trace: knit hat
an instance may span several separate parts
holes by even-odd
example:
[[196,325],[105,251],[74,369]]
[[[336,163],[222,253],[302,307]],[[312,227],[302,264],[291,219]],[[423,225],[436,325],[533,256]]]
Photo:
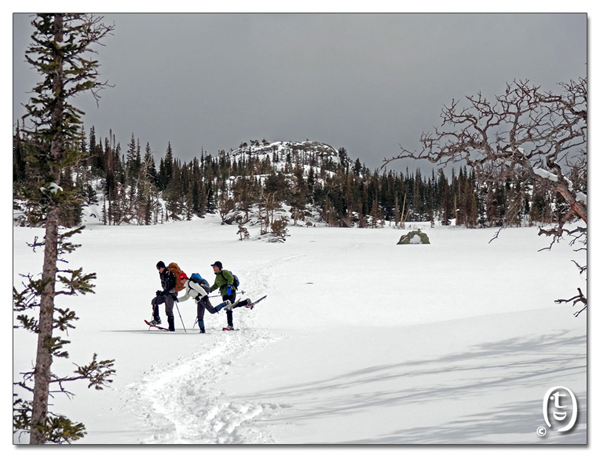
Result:
[[223,266],[221,262],[220,261],[216,261],[215,263],[211,265],[211,267],[215,267],[216,265],[221,271],[223,268]]
[[157,269],[164,268],[166,267],[164,262],[163,261],[159,261],[156,266]]

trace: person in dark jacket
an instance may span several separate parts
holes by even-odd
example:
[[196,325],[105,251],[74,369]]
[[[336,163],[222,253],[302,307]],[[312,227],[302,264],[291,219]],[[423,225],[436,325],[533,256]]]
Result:
[[157,325],[161,323],[159,312],[159,305],[164,303],[169,327],[169,331],[175,331],[173,310],[174,304],[177,298],[177,292],[175,291],[176,281],[174,274],[166,268],[164,262],[159,261],[156,266],[159,273],[162,289],[157,291],[156,292],[156,296],[151,301],[153,313],[153,319],[150,323],[154,325]]
[[242,301],[236,302],[236,289],[234,285],[234,278],[231,272],[223,269],[223,265],[220,261],[216,261],[212,266],[215,274],[216,275],[214,284],[210,288],[211,293],[218,288],[224,303],[230,303],[225,306],[227,317],[227,329],[232,330],[234,329],[233,322],[233,308],[242,307],[252,308],[252,302],[248,299]]

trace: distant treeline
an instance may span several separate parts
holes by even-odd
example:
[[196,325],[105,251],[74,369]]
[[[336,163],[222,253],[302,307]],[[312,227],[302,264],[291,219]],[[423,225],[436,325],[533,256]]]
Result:
[[134,134],[124,150],[111,132],[109,137],[98,139],[93,126],[79,144],[70,147],[87,153],[78,166],[67,169],[61,178],[38,177],[36,153],[41,147],[35,145],[16,128],[13,147],[13,182],[15,209],[23,211],[23,224],[38,225],[44,214],[44,196],[38,191],[51,181],[60,184],[61,190],[78,196],[77,204],[63,210],[62,224],[69,227],[81,223],[83,206],[96,205],[101,209],[101,221],[108,225],[130,224],[150,225],[172,220],[187,220],[210,213],[220,213],[225,222],[233,212],[241,225],[251,217],[253,208],[264,209],[268,218],[269,212],[284,205],[289,206],[291,219],[296,223],[317,212],[319,220],[331,226],[377,227],[389,222],[400,224],[407,221],[453,223],[471,228],[510,225],[524,225],[553,222],[556,212],[563,212],[561,198],[546,190],[536,189],[524,180],[515,182],[496,175],[477,179],[472,170],[462,167],[447,171],[441,169],[425,176],[418,170],[376,172],[369,169],[358,159],[351,160],[344,148],[340,148],[338,160],[321,161],[316,168],[290,155],[266,155],[234,156],[221,151],[217,155],[203,154],[188,162],[176,158],[170,144],[158,164],[148,142],[143,149]]

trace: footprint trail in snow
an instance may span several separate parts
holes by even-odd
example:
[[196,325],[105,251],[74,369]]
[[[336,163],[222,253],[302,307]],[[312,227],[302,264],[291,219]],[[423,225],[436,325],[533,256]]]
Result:
[[[198,351],[181,357],[171,364],[154,366],[144,374],[142,379],[128,387],[133,396],[132,403],[149,428],[150,435],[143,443],[166,443],[170,444],[185,443],[221,444],[228,443],[258,444],[276,442],[268,432],[264,431],[264,423],[258,423],[281,408],[274,404],[254,401],[232,401],[219,388],[220,382],[233,362],[268,345],[278,339],[267,330],[261,328],[252,311],[237,308],[234,314],[236,326],[240,325],[240,330],[235,332],[223,332],[212,329],[205,335],[199,336]],[[265,292],[269,281],[265,277],[265,270],[258,268],[244,275],[245,285],[252,286],[252,291]],[[281,260],[277,265],[293,261],[296,257]],[[187,332],[197,334],[197,328]]]

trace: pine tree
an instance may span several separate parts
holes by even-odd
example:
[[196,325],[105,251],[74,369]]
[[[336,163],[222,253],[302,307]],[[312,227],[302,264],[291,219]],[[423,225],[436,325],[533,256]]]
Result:
[[[44,246],[44,257],[41,280],[28,276],[29,283],[21,293],[13,287],[14,309],[21,314],[17,317],[22,326],[38,335],[38,342],[35,367],[18,386],[28,389],[34,395],[31,402],[16,398],[14,405],[14,429],[29,431],[31,444],[71,442],[85,435],[85,426],[49,412],[48,405],[51,383],[61,386],[67,380],[88,379],[93,387],[100,388],[111,380],[113,361],[97,361],[95,354],[90,365],[78,366],[74,377],[60,378],[52,373],[53,358],[69,357],[62,347],[69,342],[53,334],[54,330],[66,331],[76,317],[72,311],[56,308],[55,298],[60,294],[92,293],[94,274],[84,274],[81,269],[71,270],[58,270],[58,263],[66,253],[72,252],[77,246],[69,242],[69,238],[82,230],[78,228],[61,234],[59,228],[61,211],[73,203],[73,194],[63,188],[65,168],[76,165],[83,153],[74,146],[80,141],[81,111],[71,104],[71,98],[88,91],[98,98],[97,91],[107,85],[97,81],[98,62],[90,58],[93,48],[113,29],[101,23],[101,18],[90,15],[72,14],[38,14],[32,23],[34,27],[33,41],[26,52],[26,60],[43,78],[33,89],[33,95],[26,106],[26,119],[33,125],[28,131],[33,162],[36,172],[32,176],[31,188],[41,190],[37,198],[44,208],[45,236],[43,242],[34,241],[33,247]],[[40,310],[36,320],[25,313],[33,309]],[[66,289],[56,291],[57,279]],[[34,382],[33,389],[28,384],[32,377]]]
[[26,180],[26,158],[25,145],[21,138],[21,135],[18,124],[17,129],[13,139],[13,182],[17,182],[22,183]]

